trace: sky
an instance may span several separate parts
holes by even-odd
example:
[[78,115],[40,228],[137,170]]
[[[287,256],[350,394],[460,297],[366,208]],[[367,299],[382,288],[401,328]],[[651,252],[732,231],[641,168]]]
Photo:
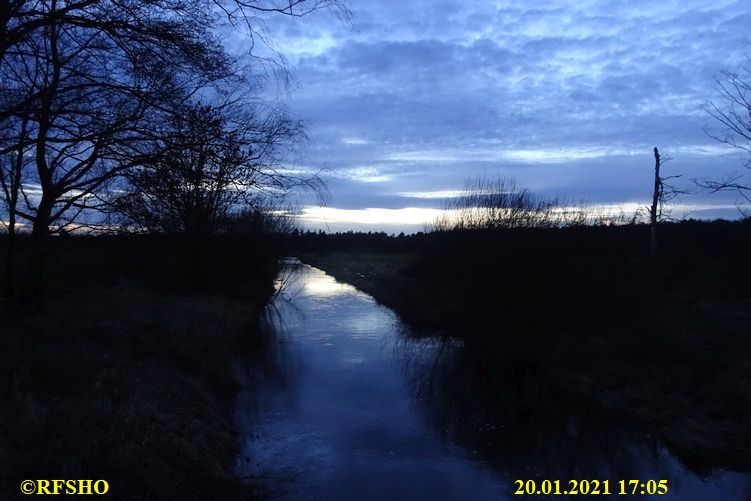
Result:
[[[277,49],[286,56],[296,84],[287,98],[291,111],[307,122],[310,139],[298,168],[323,172],[331,195],[326,208],[305,205],[302,220],[306,227],[330,230],[419,231],[434,218],[444,198],[460,192],[467,178],[479,176],[513,177],[520,184],[540,194],[567,196],[630,211],[647,204],[651,196],[655,146],[672,161],[663,164],[664,175],[683,175],[675,182],[695,191],[690,179],[744,170],[746,156],[717,142],[704,131],[717,125],[700,105],[718,97],[715,78],[721,70],[737,70],[747,61],[751,7],[747,1],[639,1],[629,0],[527,1],[383,0],[377,2],[351,1],[351,23],[328,11],[300,19],[276,19],[269,25]],[[737,217],[734,195],[699,192],[679,198],[675,217]]]

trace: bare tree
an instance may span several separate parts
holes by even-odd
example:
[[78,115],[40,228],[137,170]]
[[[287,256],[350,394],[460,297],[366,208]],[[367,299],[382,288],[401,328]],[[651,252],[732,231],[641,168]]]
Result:
[[124,217],[121,224],[148,231],[177,232],[205,235],[217,233],[234,216],[260,211],[274,199],[284,199],[294,188],[308,188],[318,192],[324,187],[319,177],[294,175],[285,168],[285,161],[305,137],[303,125],[287,117],[283,109],[273,108],[263,113],[245,108],[237,109],[233,105],[217,106],[197,104],[182,116],[175,117],[172,124],[174,130],[155,147],[161,152],[154,160],[129,171],[125,176],[126,184],[121,187],[124,193],[116,197],[112,203],[113,209]]
[[[705,132],[711,137],[728,146],[739,149],[747,153],[751,153],[751,63],[738,73],[727,71],[721,72],[715,79],[718,96],[717,101],[708,101],[702,108],[718,123],[719,129],[706,128]],[[742,172],[735,172],[720,178],[706,178],[694,180],[696,184],[713,192],[726,191],[735,191],[738,196],[738,209],[745,216],[750,215],[748,206],[751,202],[751,183]],[[751,169],[751,161],[745,166]]]
[[221,6],[233,22],[243,20],[254,34],[260,31],[256,22],[265,13],[299,16],[327,6],[344,6],[337,0],[306,1],[176,0],[11,0],[0,5],[0,165],[13,166],[11,156],[32,167],[16,177],[14,167],[7,167],[3,192],[7,209],[32,225],[32,241],[26,281],[31,291],[38,291],[44,265],[44,244],[49,231],[60,231],[100,204],[102,196],[121,176],[142,165],[153,165],[159,155],[165,154],[163,136],[170,133],[173,120],[199,93],[222,94],[227,87],[242,87],[247,84],[236,63],[223,48],[217,29],[217,6]]
[[25,171],[28,163],[24,150],[28,121],[27,117],[22,117],[20,123],[20,139],[17,151],[1,157],[0,160],[5,160],[8,164],[0,163],[0,187],[2,187],[3,202],[5,203],[8,220],[5,224],[7,228],[6,269],[6,296],[12,299],[15,295],[16,273],[16,219],[20,193]]
[[[179,102],[196,90],[229,74],[230,62],[207,31],[199,26],[192,26],[197,32],[187,33],[185,26],[146,9],[138,2],[127,3],[141,18],[133,19],[133,13],[111,16],[105,23],[96,9],[86,18],[76,18],[68,24],[55,21],[60,11],[67,12],[67,3],[52,0],[33,4],[51,20],[6,49],[2,61],[3,120],[0,154],[12,153],[33,158],[34,166],[29,182],[17,184],[23,203],[12,200],[13,214],[28,221],[33,225],[26,283],[32,296],[40,290],[45,258],[46,235],[74,220],[96,201],[94,195],[120,174],[153,156],[154,133]],[[102,2],[90,2],[91,8],[103,8]],[[37,187],[38,193],[29,193],[29,186]]]
[[433,229],[440,230],[461,229],[536,228],[586,224],[590,221],[590,213],[583,203],[564,200],[558,197],[547,198],[537,195],[526,188],[520,187],[514,179],[480,177],[467,179],[462,195],[445,201],[442,214],[433,224]]
[[661,160],[659,152],[657,147],[654,147],[655,167],[654,184],[652,204],[649,210],[650,218],[650,252],[653,257],[657,252],[657,233],[658,213],[660,200],[663,187],[660,175]]
[[[130,30],[143,36],[161,38],[163,42],[179,43],[181,35],[188,46],[197,39],[189,30],[193,28],[198,36],[214,24],[213,9],[217,8],[224,13],[231,24],[245,26],[253,39],[259,37],[265,42],[269,42],[265,19],[270,15],[281,15],[293,17],[302,17],[323,9],[331,9],[347,20],[353,19],[346,0],[142,0],[69,0],[57,2],[52,16],[48,7],[49,1],[31,0],[6,0],[0,4],[0,61],[9,49],[22,43],[40,29],[53,25],[62,25],[88,27],[100,26],[111,30]],[[161,28],[170,28],[152,32],[148,20],[160,19],[168,23]],[[145,23],[139,24],[138,19],[144,19]]]
[[668,217],[670,212],[669,206],[670,202],[680,195],[688,192],[678,188],[668,181],[682,177],[681,175],[661,176],[661,169],[664,164],[673,159],[668,157],[661,157],[658,148],[654,147],[653,151],[655,160],[654,183],[652,201],[651,206],[647,207],[647,211],[650,217],[650,255],[655,256],[658,251],[658,223]]

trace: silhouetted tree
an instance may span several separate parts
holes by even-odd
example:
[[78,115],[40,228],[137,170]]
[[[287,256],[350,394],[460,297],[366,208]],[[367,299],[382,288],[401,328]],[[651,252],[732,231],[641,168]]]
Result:
[[33,157],[34,168],[26,170],[18,187],[24,204],[13,203],[14,214],[32,223],[32,236],[26,283],[32,296],[38,293],[44,265],[46,235],[73,221],[82,213],[96,204],[96,194],[119,174],[153,157],[155,135],[177,104],[199,88],[230,75],[230,61],[202,22],[208,18],[199,15],[187,22],[180,20],[165,2],[89,2],[74,12],[68,3],[51,0],[25,4],[47,22],[3,44],[5,48],[0,61],[2,84],[0,153]]
[[581,204],[566,203],[557,197],[551,198],[542,197],[518,185],[514,179],[481,177],[467,179],[463,193],[459,196],[448,200],[444,204],[444,212],[433,225],[434,229],[440,230],[459,229],[480,229],[548,227],[575,224],[583,224],[588,221],[589,213]]
[[654,147],[655,168],[653,193],[651,206],[647,207],[647,211],[650,217],[650,255],[655,256],[658,250],[658,223],[664,219],[669,217],[669,203],[680,195],[688,193],[687,191],[679,189],[668,181],[682,177],[681,175],[661,176],[661,169],[663,164],[673,159],[668,157],[661,157],[658,148]]
[[6,296],[12,299],[15,295],[16,273],[16,225],[17,209],[21,192],[21,184],[24,177],[24,172],[29,162],[24,154],[23,142],[25,142],[28,120],[22,116],[20,123],[20,138],[18,150],[0,157],[0,173],[0,186],[2,190],[3,200],[9,220],[5,223],[7,230],[6,267]]
[[663,187],[662,181],[660,174],[661,158],[657,147],[654,147],[655,166],[654,185],[652,203],[649,211],[650,215],[650,252],[653,257],[657,252],[657,233],[658,213]]
[[228,106],[220,107],[198,104],[172,120],[172,130],[155,148],[162,153],[154,156],[154,160],[129,171],[124,176],[126,183],[121,189],[126,193],[114,199],[113,208],[124,217],[123,223],[146,231],[175,232],[206,235],[223,230],[228,225],[239,227],[239,218],[261,218],[260,214],[273,199],[280,199],[299,186],[320,191],[324,187],[318,176],[304,176],[293,174],[282,165],[304,135],[302,124],[287,117],[284,111],[276,108],[263,113]]
[[[703,107],[708,114],[715,119],[719,126],[719,130],[709,128],[705,129],[708,135],[729,146],[751,153],[751,65],[747,65],[740,73],[726,71],[721,73],[716,77],[717,101],[708,101]],[[748,206],[751,202],[751,184],[741,172],[735,172],[722,178],[713,178],[709,177],[695,181],[699,186],[709,189],[714,192],[723,191],[735,191],[739,198],[738,208],[741,213],[748,216],[749,212]],[[746,166],[751,169],[751,161]]]
[[[0,165],[4,165],[6,207],[13,212],[12,223],[19,217],[31,223],[32,235],[26,283],[33,294],[38,291],[44,264],[46,235],[72,223],[100,203],[101,196],[118,177],[141,165],[153,165],[165,151],[160,148],[164,134],[169,134],[173,120],[198,93],[216,94],[221,86],[243,87],[246,83],[233,58],[227,54],[218,35],[217,6],[223,9],[231,23],[242,21],[252,35],[263,32],[263,13],[299,16],[329,6],[345,8],[338,0],[303,1],[183,0],[12,0],[0,4]],[[17,172],[12,157],[30,160],[30,168]]]

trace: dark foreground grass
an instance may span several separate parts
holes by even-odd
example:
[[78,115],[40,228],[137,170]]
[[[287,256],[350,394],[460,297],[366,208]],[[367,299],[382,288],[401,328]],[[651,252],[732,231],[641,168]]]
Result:
[[[19,483],[24,479],[102,479],[109,482],[111,499],[246,499],[259,492],[234,478],[232,470],[238,444],[230,420],[230,402],[237,389],[232,370],[234,360],[258,349],[262,341],[258,313],[271,289],[275,263],[268,264],[258,248],[245,250],[217,244],[210,252],[202,248],[202,257],[185,250],[184,242],[122,239],[82,239],[55,243],[43,310],[34,314],[4,313],[0,343],[0,465],[0,499],[20,499]],[[188,265],[209,259],[202,270]],[[213,276],[203,270],[213,267]]]
[[566,231],[473,232],[420,235],[405,253],[404,244],[395,240],[392,253],[383,243],[378,254],[358,246],[339,245],[337,252],[307,248],[302,260],[360,288],[396,311],[421,334],[437,334],[463,339],[463,364],[472,369],[490,394],[508,384],[525,386],[525,381],[541,381],[566,402],[602,414],[603,419],[621,419],[661,439],[684,463],[703,474],[718,466],[751,472],[751,372],[751,279],[745,257],[750,242],[748,225],[681,225],[667,228],[665,240],[673,245],[655,260],[645,254],[646,228],[576,228]]

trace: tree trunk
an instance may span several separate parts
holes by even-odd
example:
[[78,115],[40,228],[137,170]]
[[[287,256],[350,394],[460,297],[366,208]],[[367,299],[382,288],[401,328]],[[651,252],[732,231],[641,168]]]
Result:
[[6,278],[7,282],[6,287],[6,299],[12,304],[15,299],[15,285],[16,281],[15,272],[15,247],[16,235],[15,228],[16,224],[14,211],[10,209],[8,228],[8,236],[6,253]]
[[26,272],[24,299],[32,307],[37,307],[42,301],[44,290],[44,275],[46,270],[47,246],[47,240],[49,237],[49,225],[54,201],[48,197],[43,196],[39,204],[35,220],[32,228],[31,243],[28,266]]
[[659,203],[661,192],[660,163],[660,155],[657,147],[654,148],[655,164],[655,168],[654,187],[652,204],[650,212],[650,252],[651,256],[656,256],[658,247],[658,240],[657,231],[658,217]]
[[24,150],[23,146],[26,136],[28,117],[24,116],[21,123],[21,132],[18,151],[11,164],[9,171],[0,173],[0,182],[2,186],[8,209],[8,239],[6,261],[7,299],[10,304],[15,305],[16,297],[16,239],[17,209],[24,165]]

